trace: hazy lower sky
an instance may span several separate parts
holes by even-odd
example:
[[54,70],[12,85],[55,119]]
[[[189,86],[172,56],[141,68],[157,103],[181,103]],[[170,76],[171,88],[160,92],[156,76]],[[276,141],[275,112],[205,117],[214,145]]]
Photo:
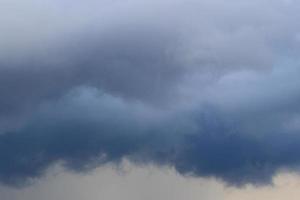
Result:
[[298,195],[300,158],[300,78],[300,41],[299,2],[291,0],[143,0],[72,0],[29,0],[25,2],[18,0],[0,0],[0,200],[77,199],[202,199],[206,200],[249,199],[296,199]]
[[117,169],[111,166],[104,166],[86,174],[76,174],[64,171],[57,166],[51,169],[48,174],[31,185],[23,188],[0,187],[1,196],[1,200],[24,200],[41,199],[45,200],[70,199],[75,200],[90,199],[94,200],[103,199],[122,199],[139,200],[141,199],[150,200],[154,199],[195,200],[201,199],[206,200],[253,200],[268,199],[281,200],[287,198],[294,200],[299,198],[300,177],[296,174],[284,173],[275,176],[273,185],[267,185],[259,187],[248,185],[241,188],[229,187],[214,179],[210,179],[187,177],[183,177],[170,168],[158,168],[154,166],[140,167],[136,167],[127,162],[125,162],[121,169]]

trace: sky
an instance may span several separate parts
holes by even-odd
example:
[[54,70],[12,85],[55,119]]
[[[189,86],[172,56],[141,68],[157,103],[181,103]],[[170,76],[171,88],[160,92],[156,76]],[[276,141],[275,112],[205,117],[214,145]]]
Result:
[[298,21],[300,4],[292,0],[147,0],[88,0],[84,1],[56,0],[0,0],[0,194],[1,200],[76,199],[205,199],[229,200],[240,199],[282,199],[288,196],[295,199],[299,196],[300,138],[300,84],[299,75],[300,25]]

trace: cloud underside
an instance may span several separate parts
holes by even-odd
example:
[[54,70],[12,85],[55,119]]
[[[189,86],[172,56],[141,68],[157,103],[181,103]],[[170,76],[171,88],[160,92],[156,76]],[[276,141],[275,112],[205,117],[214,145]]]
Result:
[[[274,174],[280,170],[285,169],[296,170],[299,163],[299,145],[300,139],[298,133],[294,131],[286,131],[279,122],[282,118],[270,120],[271,116],[265,116],[266,120],[262,119],[251,119],[239,117],[237,119],[210,106],[188,112],[182,112],[162,117],[156,115],[161,115],[141,105],[125,103],[118,98],[99,93],[95,90],[85,88],[84,90],[68,96],[54,105],[50,105],[36,113],[24,127],[1,135],[0,140],[0,156],[2,161],[0,165],[0,182],[10,185],[21,185],[43,174],[48,167],[58,162],[63,164],[66,168],[77,171],[86,171],[106,163],[113,163],[118,165],[125,158],[138,165],[154,164],[158,166],[168,166],[173,167],[182,175],[205,177],[215,177],[225,180],[228,184],[241,185],[248,183],[261,184],[270,183]],[[249,126],[252,130],[248,131]]]
[[[71,6],[58,2],[45,2],[49,9],[31,0],[26,6],[4,0],[5,6],[0,15],[12,22],[0,21],[5,37],[1,37],[0,78],[0,183],[14,186],[21,185],[42,175],[52,165],[59,162],[68,169],[78,171],[89,170],[106,163],[118,164],[125,158],[138,165],[152,164],[173,167],[182,175],[220,178],[230,184],[239,186],[247,183],[262,184],[271,182],[274,174],[283,169],[297,170],[300,159],[298,153],[300,149],[299,72],[299,28],[297,22],[299,4],[291,1],[225,2],[219,0],[194,2],[170,1],[140,3],[134,0],[124,2],[90,1],[83,5],[77,1]],[[23,9],[20,13],[6,12],[14,6]]]

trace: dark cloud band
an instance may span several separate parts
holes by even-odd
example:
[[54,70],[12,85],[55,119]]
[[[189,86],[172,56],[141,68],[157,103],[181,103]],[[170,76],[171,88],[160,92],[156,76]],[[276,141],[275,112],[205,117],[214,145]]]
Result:
[[109,2],[105,1],[80,3],[76,2],[70,6],[63,3],[43,1],[48,8],[33,1],[22,5],[18,2],[3,0],[8,8],[16,6],[22,13],[0,7],[0,18],[9,20],[0,21],[3,32],[0,38],[0,181],[5,184],[17,185],[39,176],[54,163],[61,162],[70,170],[86,170],[108,162],[118,163],[125,158],[137,164],[152,163],[171,166],[181,173],[187,175],[219,177],[229,183],[238,185],[246,183],[267,183],[277,171],[283,168],[294,169],[298,167],[299,159],[297,154],[300,141],[298,133],[300,129],[299,96],[299,39],[300,25],[294,22],[299,17],[299,3],[277,0],[225,2],[221,0],[205,1],[150,1],[144,4],[134,0]]
[[[274,174],[282,169],[294,169],[300,164],[298,155],[300,139],[296,133],[285,131],[279,124],[275,125],[276,133],[271,129],[266,129],[263,136],[246,134],[247,126],[236,121],[226,119],[222,113],[214,109],[209,109],[187,113],[180,113],[155,122],[144,116],[148,113],[142,109],[143,117],[138,117],[141,110],[134,106],[129,109],[124,107],[126,105],[113,98],[100,95],[93,100],[81,101],[68,100],[68,106],[64,108],[65,102],[60,104],[56,108],[41,112],[29,125],[16,131],[0,135],[0,182],[11,185],[21,185],[41,175],[53,164],[60,162],[67,168],[77,171],[85,171],[106,163],[118,164],[124,159],[128,159],[134,163],[143,165],[149,163],[160,165],[173,166],[177,171],[185,175],[194,176],[215,177],[220,178],[231,184],[238,185],[249,183],[261,184],[270,183]],[[93,111],[89,109],[96,105],[88,105],[92,102],[96,103],[98,109]]]

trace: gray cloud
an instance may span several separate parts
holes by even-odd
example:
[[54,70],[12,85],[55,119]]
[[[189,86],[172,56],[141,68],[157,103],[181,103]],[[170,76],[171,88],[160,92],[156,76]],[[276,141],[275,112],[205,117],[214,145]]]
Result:
[[[137,1],[90,1],[82,3],[47,2],[42,5],[32,1],[25,5],[4,0],[5,7],[0,9],[3,20],[0,24],[4,30],[0,38],[3,53],[0,57],[0,158],[4,161],[0,165],[0,182],[14,185],[39,176],[53,163],[62,162],[69,168],[75,170],[85,170],[107,162],[117,163],[125,157],[138,164],[173,165],[180,173],[201,176],[215,176],[233,184],[270,182],[273,174],[285,167],[291,169],[298,166],[297,154],[299,143],[298,76],[299,26],[294,19],[298,17],[298,3],[282,1],[225,2],[220,0],[208,1],[157,1],[141,3]],[[21,12],[6,12],[16,6]]]
[[[85,171],[105,163],[119,163],[126,158],[139,165],[152,164],[173,166],[181,174],[194,176],[215,177],[220,178],[231,184],[238,185],[249,183],[261,184],[270,182],[274,174],[280,170],[286,168],[290,170],[296,169],[299,163],[298,155],[299,137],[297,130],[287,131],[284,126],[275,119],[267,117],[261,121],[259,127],[255,125],[257,121],[254,114],[250,120],[248,116],[238,119],[213,107],[186,112],[181,112],[164,115],[159,112],[141,104],[129,104],[119,99],[93,92],[87,92],[85,90],[65,98],[66,99],[57,104],[47,106],[33,117],[26,127],[1,135],[0,140],[1,153],[0,178],[1,182],[10,185],[19,185],[40,176],[50,165],[60,162],[69,169],[77,171]],[[249,133],[249,127],[253,129]],[[280,117],[279,121],[285,119]],[[258,133],[263,130],[263,134]]]

